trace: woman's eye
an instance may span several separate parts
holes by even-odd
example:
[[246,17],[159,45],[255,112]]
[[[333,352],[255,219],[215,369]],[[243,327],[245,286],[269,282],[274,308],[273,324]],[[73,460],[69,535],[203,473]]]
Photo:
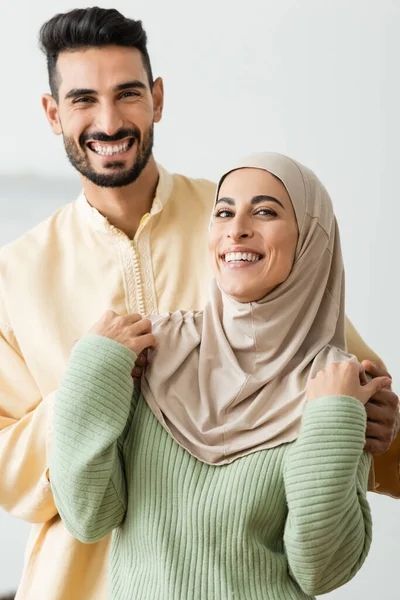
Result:
[[[224,219],[229,218],[234,218],[235,214],[232,210],[225,208],[217,210],[214,214],[214,218],[220,218]],[[254,212],[254,215],[258,216],[262,216],[277,217],[276,211],[270,208],[261,208]]]
[[214,216],[216,218],[225,218],[234,216],[234,213],[231,211],[227,209],[221,209],[215,213]]
[[272,216],[276,217],[277,215],[276,211],[272,209],[268,208],[261,208],[263,209],[259,209],[255,214],[257,215],[266,216]]

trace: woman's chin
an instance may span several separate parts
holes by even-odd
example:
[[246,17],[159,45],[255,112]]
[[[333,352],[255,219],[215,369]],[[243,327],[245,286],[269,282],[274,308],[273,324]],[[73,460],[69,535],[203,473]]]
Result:
[[219,284],[220,289],[227,295],[234,299],[236,301],[242,303],[247,303],[256,302],[260,300],[265,296],[267,292],[261,291],[257,289],[253,281],[253,285],[245,286],[238,287],[238,286],[227,285],[220,281]]

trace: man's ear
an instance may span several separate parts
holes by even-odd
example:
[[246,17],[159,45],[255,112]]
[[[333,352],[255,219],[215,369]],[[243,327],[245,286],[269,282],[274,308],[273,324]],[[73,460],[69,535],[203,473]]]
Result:
[[56,101],[53,96],[49,94],[45,94],[42,98],[42,105],[53,132],[57,135],[62,135],[62,130],[61,123],[59,117],[59,112],[58,105]]
[[163,82],[162,78],[158,78],[154,81],[152,93],[153,99],[154,114],[153,119],[154,123],[158,123],[161,120],[162,116],[164,100],[164,89]]

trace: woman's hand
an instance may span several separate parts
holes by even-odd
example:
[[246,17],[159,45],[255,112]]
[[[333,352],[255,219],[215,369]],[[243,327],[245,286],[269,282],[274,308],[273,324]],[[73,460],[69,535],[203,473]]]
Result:
[[348,361],[350,362],[333,363],[326,368],[318,373],[315,378],[309,381],[307,387],[307,395],[308,401],[321,397],[341,395],[349,396],[358,400],[365,405],[369,399],[380,391],[385,388],[390,388],[391,382],[390,377],[386,376],[377,377],[368,382],[365,373],[363,366],[358,362]]
[[152,332],[152,324],[150,320],[144,319],[138,314],[134,313],[124,316],[119,316],[113,310],[108,310],[94,326],[89,330],[88,334],[95,334],[103,336],[115,341],[125,346],[134,352],[139,357],[144,350],[148,348],[156,349],[157,344],[156,339]]

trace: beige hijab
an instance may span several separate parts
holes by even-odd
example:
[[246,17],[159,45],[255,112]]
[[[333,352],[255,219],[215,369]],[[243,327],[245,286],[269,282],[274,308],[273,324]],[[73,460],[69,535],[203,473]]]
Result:
[[344,271],[338,230],[330,198],[324,187],[312,172],[291,159],[275,153],[262,153],[246,157],[227,172],[246,167],[253,167],[267,170],[281,180],[288,192],[294,207],[299,229],[299,236],[294,266],[287,280],[259,302],[241,303],[223,293],[213,281],[209,303],[202,312],[178,312],[154,318],[153,330],[159,342],[158,351],[152,354],[142,384],[142,390],[146,401],[163,427],[191,454],[205,463],[221,466],[250,453],[293,441],[297,437],[306,401],[305,389],[308,379],[332,362],[353,359],[345,350],[344,321]]

